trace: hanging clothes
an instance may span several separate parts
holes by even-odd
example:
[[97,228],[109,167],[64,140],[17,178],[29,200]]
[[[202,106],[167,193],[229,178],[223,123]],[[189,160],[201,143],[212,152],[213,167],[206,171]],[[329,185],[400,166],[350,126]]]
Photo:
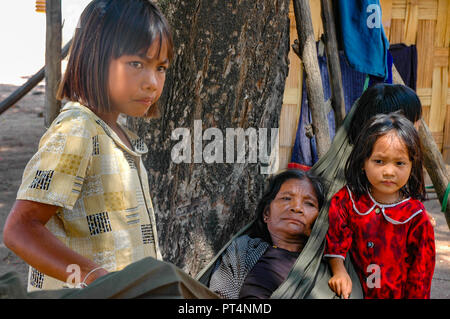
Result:
[[417,66],[418,62],[417,53],[417,49],[415,45],[408,46],[404,44],[400,43],[398,44],[391,44],[389,50],[392,55],[394,63],[406,86],[410,87],[411,89],[416,90],[417,74]]
[[389,42],[385,35],[382,23],[381,14],[381,8],[379,0],[358,0],[354,1],[340,0],[336,2],[336,30],[343,49],[350,66],[359,72],[386,79],[388,75],[388,54]]

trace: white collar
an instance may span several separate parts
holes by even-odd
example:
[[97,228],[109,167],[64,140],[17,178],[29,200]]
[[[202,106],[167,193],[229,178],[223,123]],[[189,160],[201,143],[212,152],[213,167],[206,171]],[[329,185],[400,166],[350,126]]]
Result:
[[418,210],[412,214],[405,220],[399,221],[387,215],[386,209],[392,208],[402,204],[412,199],[409,197],[397,203],[391,204],[383,204],[379,203],[372,197],[369,192],[368,195],[373,204],[366,212],[361,212],[357,207],[352,195],[352,193],[347,184],[346,186],[347,190],[351,199],[354,211],[359,215],[364,216],[369,214],[373,211],[375,207],[379,206],[384,217],[387,221],[395,225],[404,224],[408,222],[413,218],[423,211],[423,209]]

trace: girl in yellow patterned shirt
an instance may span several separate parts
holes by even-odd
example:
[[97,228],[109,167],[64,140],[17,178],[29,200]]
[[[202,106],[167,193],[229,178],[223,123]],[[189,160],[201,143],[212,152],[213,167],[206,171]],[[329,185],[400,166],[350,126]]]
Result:
[[38,151],[27,164],[15,203],[4,226],[4,244],[29,264],[28,290],[57,289],[71,284],[85,286],[111,271],[117,271],[136,261],[149,256],[161,259],[156,232],[156,225],[146,171],[140,156],[148,151],[142,140],[117,122],[120,113],[136,117],[155,117],[158,113],[157,102],[162,92],[168,67],[173,55],[173,45],[168,23],[155,5],[148,0],[94,0],[83,11],[74,38],[66,71],[59,92],[59,98],[69,100],[40,141]]

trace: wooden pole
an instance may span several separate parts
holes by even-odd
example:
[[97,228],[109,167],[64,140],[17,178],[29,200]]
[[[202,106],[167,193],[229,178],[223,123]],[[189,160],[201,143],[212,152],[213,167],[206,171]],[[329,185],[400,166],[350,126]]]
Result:
[[296,25],[299,42],[299,52],[304,68],[306,76],[305,78],[308,102],[311,113],[313,130],[316,138],[317,152],[319,158],[327,152],[331,144],[329,133],[328,122],[325,110],[325,104],[320,71],[318,63],[316,45],[309,3],[309,0],[293,0]]
[[[45,65],[36,73],[25,83],[22,86],[18,88],[12,93],[4,100],[0,102],[0,115],[14,105],[24,96],[31,90],[39,83],[44,79],[45,75]],[[70,40],[62,49],[61,59],[63,59],[67,56],[72,40]]]
[[[442,206],[447,186],[450,180],[446,168],[443,158],[438,148],[426,123],[421,119],[421,124],[419,130],[419,135],[420,137],[424,155],[424,165],[432,181],[436,193]],[[444,212],[447,223],[450,229],[450,203],[447,198],[448,204]]]
[[[432,136],[431,132],[425,122],[421,118],[420,122],[419,135],[421,141],[424,158],[424,165],[432,181],[436,193],[442,206],[447,186],[450,180],[449,176],[448,176],[444,160]],[[394,65],[392,68],[393,76],[393,82],[399,84],[405,84]],[[450,228],[450,202],[447,201],[448,203],[444,213],[448,227]]]
[[46,30],[45,73],[45,79],[46,83],[45,92],[45,126],[49,127],[56,117],[60,110],[61,102],[56,99],[56,94],[61,77],[61,47],[62,43],[61,20],[61,0],[46,0]]
[[333,8],[331,0],[321,0],[321,10],[324,32],[322,37],[324,41],[326,50],[328,72],[331,91],[331,104],[334,111],[336,127],[336,131],[341,124],[342,124],[345,117],[345,101],[342,80],[336,32]]

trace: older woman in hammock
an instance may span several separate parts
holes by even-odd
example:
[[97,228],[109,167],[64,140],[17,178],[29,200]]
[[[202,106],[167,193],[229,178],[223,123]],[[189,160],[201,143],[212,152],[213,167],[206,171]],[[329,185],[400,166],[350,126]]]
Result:
[[256,220],[249,231],[248,235],[241,236],[232,242],[217,262],[209,284],[211,290],[226,298],[269,298],[272,294],[286,278],[291,269],[304,247],[311,233],[313,225],[324,202],[324,193],[321,181],[313,173],[296,170],[287,170],[273,177],[266,192],[258,204],[256,211]]

